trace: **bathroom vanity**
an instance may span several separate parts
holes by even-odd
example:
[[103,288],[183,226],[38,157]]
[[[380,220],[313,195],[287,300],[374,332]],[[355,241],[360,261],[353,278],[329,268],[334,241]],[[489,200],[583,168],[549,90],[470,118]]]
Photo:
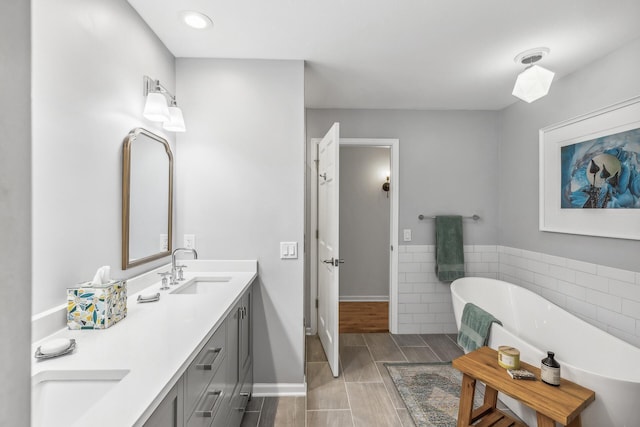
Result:
[[[61,330],[34,343],[32,351],[51,338],[72,338],[76,340],[76,349],[70,354],[56,358],[41,360],[32,359],[32,425],[37,426],[59,425],[124,426],[199,426],[239,426],[253,386],[252,329],[253,282],[257,276],[257,261],[201,261],[182,260],[186,267],[185,280],[165,291],[160,290],[159,269],[128,281],[128,316],[110,328],[102,330]],[[136,303],[138,295],[161,293],[159,302]]]

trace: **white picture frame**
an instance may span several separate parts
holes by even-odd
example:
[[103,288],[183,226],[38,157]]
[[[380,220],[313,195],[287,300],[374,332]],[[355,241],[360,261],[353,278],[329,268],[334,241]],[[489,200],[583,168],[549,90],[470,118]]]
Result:
[[561,147],[640,128],[640,96],[539,130],[539,231],[640,240],[640,208],[627,209],[589,209],[561,208]]

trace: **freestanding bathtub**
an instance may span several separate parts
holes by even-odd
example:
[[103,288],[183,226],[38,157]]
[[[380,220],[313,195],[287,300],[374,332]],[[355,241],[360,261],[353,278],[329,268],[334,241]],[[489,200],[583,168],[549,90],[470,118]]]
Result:
[[[502,345],[514,346],[521,351],[521,360],[538,367],[548,351],[554,351],[561,366],[561,376],[595,391],[597,399],[582,412],[582,426],[587,427],[640,427],[640,349],[621,340],[593,326],[525,288],[502,281],[483,278],[463,278],[452,282],[451,289],[454,312],[458,329],[465,303],[471,302],[492,314],[502,322],[503,326],[493,323],[488,346],[495,349]],[[536,425],[535,413],[529,408],[512,399],[502,395],[503,402],[529,425]]]

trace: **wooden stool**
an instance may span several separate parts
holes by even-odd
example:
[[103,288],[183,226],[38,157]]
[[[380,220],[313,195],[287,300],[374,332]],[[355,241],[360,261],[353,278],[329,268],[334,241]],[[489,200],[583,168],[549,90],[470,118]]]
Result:
[[[452,366],[463,373],[457,427],[471,427],[475,421],[482,420],[473,427],[526,427],[526,425],[506,415],[496,408],[498,391],[523,403],[536,411],[538,427],[555,427],[555,421],[567,427],[581,427],[580,413],[595,399],[595,392],[562,378],[559,387],[550,386],[540,381],[540,370],[521,361],[522,368],[534,372],[537,381],[513,380],[504,369],[497,364],[497,352],[487,346],[453,360]],[[483,382],[486,386],[484,405],[473,410],[476,380]]]

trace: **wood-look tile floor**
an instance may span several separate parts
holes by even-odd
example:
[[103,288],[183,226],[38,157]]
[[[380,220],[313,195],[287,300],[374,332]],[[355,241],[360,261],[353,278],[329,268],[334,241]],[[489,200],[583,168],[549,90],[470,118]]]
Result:
[[454,335],[394,335],[387,333],[377,333],[361,334],[348,333],[340,335],[340,358],[341,372],[338,378],[333,378],[318,336],[306,336],[307,397],[275,397],[253,398],[243,419],[242,427],[343,427],[400,427],[415,426],[385,367],[383,362],[429,362],[450,361],[464,353],[456,344]]

